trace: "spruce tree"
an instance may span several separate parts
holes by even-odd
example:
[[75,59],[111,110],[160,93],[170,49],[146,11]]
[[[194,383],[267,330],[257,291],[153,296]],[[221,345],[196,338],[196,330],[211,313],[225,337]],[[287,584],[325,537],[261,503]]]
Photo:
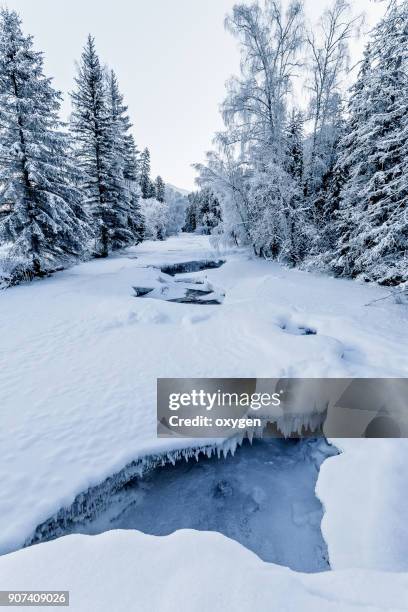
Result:
[[106,217],[109,230],[109,241],[112,249],[122,248],[135,242],[133,234],[133,227],[130,226],[129,219],[133,196],[130,186],[125,177],[125,172],[129,170],[129,153],[127,149],[129,144],[128,133],[131,126],[126,107],[123,102],[123,97],[120,92],[117,79],[114,71],[110,71],[107,76],[108,107],[110,123],[109,128],[111,139],[111,147],[110,164],[108,168],[108,175],[107,188],[109,205]]
[[364,139],[362,133],[370,116],[368,85],[370,78],[372,57],[371,46],[369,43],[365,49],[363,58],[357,79],[351,89],[351,96],[349,102],[349,116],[347,121],[343,126],[343,133],[337,145],[337,159],[333,172],[328,202],[331,212],[332,225],[325,232],[329,237],[321,247],[318,259],[325,267],[326,263],[337,275],[351,276],[353,263],[343,256],[347,253],[347,244],[351,234],[355,229],[352,219],[355,211],[349,204],[344,201],[343,195],[351,186],[352,175],[355,164],[359,163],[366,152],[360,145]]
[[302,198],[304,190],[303,180],[304,170],[304,157],[303,144],[304,140],[303,129],[304,118],[299,110],[293,110],[285,130],[285,170],[292,180],[293,184],[292,193],[288,192],[286,211],[286,225],[287,243],[285,255],[286,261],[291,265],[299,264],[305,256],[310,247],[309,240],[306,234],[307,217],[304,211],[304,203]]
[[72,101],[74,109],[71,122],[71,129],[77,144],[77,156],[84,178],[82,185],[86,195],[86,199],[94,219],[96,244],[95,255],[107,256],[110,250],[118,249],[140,241],[142,234],[142,220],[138,203],[139,191],[136,185],[138,178],[137,150],[132,136],[129,132],[131,125],[115,73],[103,69],[95,49],[94,39],[89,36],[83,53],[76,80],[77,88],[72,94]]
[[86,204],[94,219],[95,244],[95,254],[103,257],[108,255],[110,244],[109,230],[110,220],[110,174],[113,161],[111,121],[107,102],[106,87],[104,72],[95,49],[95,43],[93,37],[89,35],[83,51],[75,80],[77,88],[71,95],[73,110],[71,117],[71,129],[76,146],[76,154],[79,167],[83,174],[83,178],[81,186],[85,195]]
[[126,183],[130,191],[130,205],[128,213],[128,225],[132,233],[134,243],[138,243],[143,240],[145,231],[143,217],[140,205],[141,191],[139,183],[139,164],[137,148],[132,134],[127,134],[126,137],[124,176]]
[[303,177],[303,169],[304,165],[303,154],[303,119],[301,113],[298,111],[293,110],[286,129],[286,171],[298,182],[300,187]]
[[150,180],[147,194],[148,192],[148,197],[151,198],[156,198],[156,185],[154,181]]
[[156,199],[160,202],[164,202],[165,200],[165,184],[161,176],[157,176],[157,177],[155,181],[155,195]]
[[392,3],[385,17],[375,29],[372,43],[367,52],[350,104],[350,120],[348,132],[343,142],[342,166],[347,170],[347,178],[341,191],[341,209],[339,221],[340,239],[331,266],[339,274],[379,281],[386,284],[396,284],[407,278],[407,264],[408,226],[406,218],[406,203],[408,195],[408,188],[406,179],[408,144],[407,116],[408,110],[408,81],[406,70],[408,59],[408,2],[400,4]]
[[125,162],[124,173],[125,179],[132,182],[139,183],[140,169],[140,165],[139,154],[134,138],[132,134],[126,134],[125,139],[126,146],[125,147]]
[[148,148],[145,148],[141,155],[140,162],[140,186],[142,193],[143,200],[152,197],[152,183],[150,177],[151,168],[150,167],[150,153]]
[[200,199],[199,192],[192,192],[188,194],[187,199],[188,203],[186,209],[185,216],[185,220],[184,231],[189,232],[194,232],[198,225],[199,209],[199,205]]
[[[129,131],[132,126],[127,113],[127,108],[124,104],[115,73],[112,70],[108,76],[108,86],[114,141],[113,145],[116,161],[114,166],[120,193],[115,194],[116,202],[112,205],[117,214],[121,213],[113,230],[116,238],[113,242],[113,248],[119,248],[128,244],[136,244],[143,240],[144,232],[143,218],[140,208],[140,188],[138,183],[139,171],[138,151],[133,136]],[[111,178],[115,182],[115,173]]]
[[49,79],[43,73],[43,54],[34,50],[32,37],[23,34],[20,19],[16,12],[2,9],[0,13],[0,136],[2,153],[0,159],[1,202],[8,205],[10,212],[0,226],[0,239],[13,243],[10,255],[21,261],[20,272],[27,276],[41,275],[57,267],[65,265],[84,255],[89,231],[79,192],[75,186],[77,175],[72,162],[68,140],[59,117],[61,98],[60,93],[54,90]]

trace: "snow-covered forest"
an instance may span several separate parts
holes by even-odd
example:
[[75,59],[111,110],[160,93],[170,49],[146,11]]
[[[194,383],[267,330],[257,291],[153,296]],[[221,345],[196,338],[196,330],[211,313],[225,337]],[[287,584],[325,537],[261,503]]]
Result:
[[[362,24],[362,17],[355,14],[352,2],[335,0],[323,14],[317,27],[311,29],[306,25],[302,2],[294,0],[284,9],[273,0],[263,3],[236,6],[226,20],[226,28],[237,40],[241,50],[241,74],[230,79],[222,108],[225,130],[215,136],[216,149],[208,153],[207,164],[198,165],[200,184],[212,189],[221,204],[222,221],[216,233],[232,243],[249,244],[257,255],[278,260],[294,266],[324,270],[339,276],[374,280],[386,285],[397,285],[407,280],[408,260],[407,175],[408,153],[408,44],[408,2],[390,1],[384,18],[372,29],[351,90],[346,86],[350,68],[348,46]],[[303,107],[296,106],[301,85],[307,99]]]
[[184,224],[185,198],[173,189],[167,189],[162,177],[151,178],[149,148],[139,151],[131,130],[132,126],[115,72],[103,63],[98,55],[94,38],[89,34],[78,64],[74,90],[70,94],[72,109],[69,122],[65,123],[60,118],[62,94],[53,88],[52,79],[44,74],[42,53],[37,50],[32,37],[24,33],[20,17],[15,11],[3,8],[0,14],[0,147],[0,282],[8,285],[38,277],[91,257],[106,257],[112,251],[139,243],[144,238],[162,239],[179,231]]
[[[0,236],[0,267],[3,284],[43,275],[89,257],[106,257],[111,251],[139,243],[144,238],[161,240],[183,230],[213,234],[217,243],[251,246],[255,255],[294,266],[325,271],[335,275],[399,286],[407,280],[407,215],[408,119],[407,68],[408,2],[391,1],[384,17],[372,30],[362,58],[351,74],[348,47],[363,22],[348,0],[334,0],[313,30],[307,25],[301,0],[293,0],[284,8],[273,0],[263,4],[237,5],[226,19],[226,28],[236,39],[241,51],[241,74],[228,80],[226,97],[221,106],[225,129],[214,136],[215,149],[207,154],[207,164],[197,164],[199,189],[187,198],[166,186],[162,178],[151,179],[149,148],[138,151],[124,98],[114,71],[100,61],[94,38],[88,37],[78,65],[69,123],[63,123],[59,115],[61,96],[43,70],[43,58],[30,36],[23,34],[20,16],[6,8],[1,11],[0,77],[1,81]],[[350,73],[356,81],[349,87]]]

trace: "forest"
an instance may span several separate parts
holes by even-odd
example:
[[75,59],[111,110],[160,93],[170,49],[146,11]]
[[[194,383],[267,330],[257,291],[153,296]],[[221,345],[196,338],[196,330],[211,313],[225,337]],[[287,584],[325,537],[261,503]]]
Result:
[[0,15],[0,279],[5,286],[45,275],[91,257],[106,257],[113,251],[139,243],[143,238],[164,239],[168,233],[179,232],[184,222],[183,196],[173,189],[167,188],[161,176],[151,179],[149,148],[138,150],[131,130],[132,126],[115,72],[102,63],[97,53],[94,38],[89,34],[78,65],[74,90],[70,94],[72,110],[68,124],[60,119],[62,94],[53,88],[51,79],[44,74],[42,53],[35,50],[33,38],[23,33],[20,18],[16,12],[3,8]]
[[131,122],[115,72],[100,61],[93,36],[88,37],[78,64],[68,123],[60,119],[62,94],[53,88],[52,81],[43,71],[43,54],[35,50],[33,38],[24,34],[17,12],[2,8],[0,19],[0,276],[5,286],[53,272],[90,257],[106,257],[112,251],[136,244],[145,238],[161,240],[182,230],[211,234],[213,244],[249,246],[256,256],[303,268],[397,287],[407,281],[407,241],[408,89],[407,74],[408,2],[390,1],[384,17],[371,32],[359,65],[350,67],[349,45],[362,26],[363,16],[354,14],[349,0],[334,0],[321,16],[316,27],[308,27],[301,0],[291,0],[284,9],[276,0],[267,0],[262,4],[236,4],[224,23],[227,30],[237,41],[241,55],[241,73],[229,79],[221,109],[225,128],[214,136],[214,149],[207,153],[207,163],[195,165],[199,189],[187,197],[167,186],[161,177],[151,178],[149,148],[137,149]]
[[[407,280],[408,227],[407,223],[408,105],[407,59],[408,45],[408,2],[391,1],[382,20],[372,30],[361,61],[355,69],[359,73],[350,88],[346,86],[350,74],[349,45],[360,29],[364,17],[352,15],[352,4],[346,0],[336,0],[322,15],[316,28],[306,27],[302,2],[293,0],[285,12],[275,0],[267,0],[263,6],[238,4],[226,19],[226,28],[237,40],[241,50],[241,74],[231,78],[227,85],[227,95],[221,106],[225,130],[215,135],[215,149],[207,154],[207,164],[198,164],[199,183],[214,192],[220,200],[223,221],[215,228],[220,239],[250,245],[256,255],[309,269],[324,270],[334,275],[378,282],[385,285],[397,285]],[[299,74],[302,89],[307,95],[306,108],[297,108],[294,102],[299,96]]]

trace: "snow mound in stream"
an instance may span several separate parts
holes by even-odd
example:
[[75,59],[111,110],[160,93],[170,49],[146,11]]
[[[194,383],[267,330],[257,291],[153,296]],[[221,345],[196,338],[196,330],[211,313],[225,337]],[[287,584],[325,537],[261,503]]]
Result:
[[408,610],[408,574],[391,574],[361,570],[322,573],[313,575],[297,573],[282,567],[262,562],[258,557],[235,542],[215,533],[184,530],[165,537],[149,536],[135,531],[113,531],[97,536],[70,536],[16,552],[0,558],[0,589],[21,589],[70,590],[70,608],[71,612],[150,610],[154,612],[221,612],[262,610],[304,612],[361,612],[362,608],[370,612]]

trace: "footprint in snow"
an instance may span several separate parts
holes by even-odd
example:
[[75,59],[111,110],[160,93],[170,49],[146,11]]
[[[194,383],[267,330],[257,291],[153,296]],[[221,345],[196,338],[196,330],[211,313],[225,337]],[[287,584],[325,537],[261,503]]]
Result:
[[302,335],[304,336],[317,335],[317,330],[311,327],[304,325],[299,325],[287,322],[279,324],[279,327],[285,332],[294,335]]

